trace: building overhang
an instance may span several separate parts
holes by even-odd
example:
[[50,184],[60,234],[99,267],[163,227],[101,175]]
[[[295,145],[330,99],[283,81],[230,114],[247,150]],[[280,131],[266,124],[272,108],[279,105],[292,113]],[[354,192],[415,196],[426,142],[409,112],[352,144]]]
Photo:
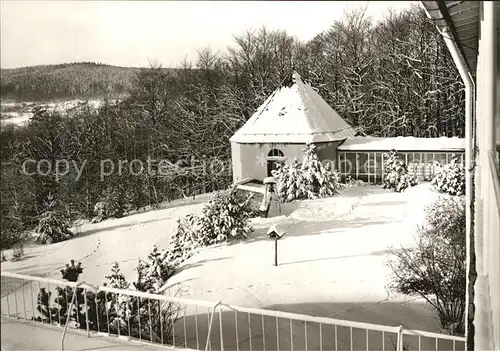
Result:
[[[481,8],[481,1],[449,1],[440,0],[436,1],[421,1],[421,4],[429,17],[433,20],[441,34],[446,36],[454,41],[471,75],[475,78],[477,62],[478,47],[480,32]],[[500,11],[497,11],[497,33],[500,33]],[[500,43],[497,44],[497,57],[500,57]],[[500,10],[500,1],[496,5]],[[500,41],[500,34],[496,39]]]

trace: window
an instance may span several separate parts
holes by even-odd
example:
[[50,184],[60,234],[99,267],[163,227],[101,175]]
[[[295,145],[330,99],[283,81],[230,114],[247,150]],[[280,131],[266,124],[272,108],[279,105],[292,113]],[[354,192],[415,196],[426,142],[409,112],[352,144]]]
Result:
[[268,157],[284,157],[284,155],[282,151],[278,149],[273,149],[268,153]]
[[285,158],[284,154],[281,150],[277,149],[273,149],[269,151],[267,159],[267,174],[268,176],[272,176],[272,171],[276,169],[278,164],[279,164],[283,165],[284,163]]

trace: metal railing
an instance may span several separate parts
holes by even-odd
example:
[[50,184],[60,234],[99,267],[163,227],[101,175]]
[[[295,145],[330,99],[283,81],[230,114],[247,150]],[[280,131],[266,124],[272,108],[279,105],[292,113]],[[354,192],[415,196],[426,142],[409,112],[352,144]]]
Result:
[[61,341],[63,349],[66,329],[84,332],[89,336],[93,333],[112,336],[137,341],[178,348],[202,350],[211,349],[211,334],[213,330],[214,312],[219,305],[218,303],[190,300],[171,296],[145,293],[131,290],[116,289],[104,286],[96,287],[83,282],[77,283],[5,272],[1,272],[1,316],[58,326],[64,330]]
[[331,350],[341,351],[350,350],[390,351],[425,350],[465,350],[465,338],[422,331],[405,329],[401,326],[387,326],[262,309],[241,307],[219,302],[215,303],[113,288],[102,286],[96,287],[83,283],[75,283],[3,272],[1,276],[1,314],[8,317],[61,326],[63,333],[61,342],[64,347],[65,328],[79,330],[89,336],[93,334],[107,335],[171,347],[181,347],[185,349],[204,350]]

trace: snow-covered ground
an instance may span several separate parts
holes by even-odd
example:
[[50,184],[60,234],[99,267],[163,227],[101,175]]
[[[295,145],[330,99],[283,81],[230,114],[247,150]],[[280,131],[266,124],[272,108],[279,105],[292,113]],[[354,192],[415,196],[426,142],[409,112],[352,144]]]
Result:
[[[92,109],[97,109],[103,105],[104,100],[100,99],[83,100],[79,99],[74,99],[72,100],[66,100],[46,102],[42,103],[26,102],[3,102],[0,104],[1,108],[0,115],[1,116],[0,120],[3,125],[12,124],[20,126],[25,124],[30,120],[33,115],[32,110],[35,105],[39,106],[50,112],[58,112],[62,114],[66,113],[67,111],[76,107],[86,102]],[[119,101],[113,99],[108,102],[113,105]]]
[[[416,225],[423,223],[423,208],[438,196],[427,183],[411,189],[402,194],[386,191],[374,186],[354,187],[333,198],[311,201],[303,201],[289,216],[255,220],[256,234],[246,242],[206,249],[186,262],[187,268],[171,278],[169,283],[183,286],[187,296],[202,300],[222,301],[226,303],[249,307],[269,308],[291,312],[380,324],[395,325],[403,324],[408,328],[436,331],[438,327],[428,308],[421,300],[396,295],[386,290],[390,272],[386,265],[387,255],[393,250],[415,245]],[[286,234],[278,243],[278,267],[273,267],[274,253],[273,242],[266,237],[266,231],[273,223],[279,223]]]
[[[284,216],[251,220],[257,231],[246,241],[203,249],[184,264],[180,272],[170,279],[169,285],[183,286],[184,296],[200,300],[220,301],[240,306],[259,307],[320,316],[391,325],[403,325],[407,328],[437,331],[438,326],[429,309],[422,301],[392,294],[386,289],[389,271],[385,264],[387,254],[403,246],[413,246],[416,226],[422,221],[423,207],[438,196],[426,183],[400,194],[383,190],[376,186],[353,187],[332,198],[288,204],[283,209]],[[121,219],[111,220],[96,224],[84,223],[78,228],[79,236],[69,241],[46,246],[35,246],[25,249],[25,257],[20,261],[3,263],[1,270],[60,279],[59,269],[71,259],[81,260],[84,267],[82,279],[89,283],[102,284],[114,261],[119,262],[125,276],[131,281],[136,277],[134,271],[138,257],[146,257],[152,246],[165,247],[176,226],[176,219],[190,213],[199,213],[208,196],[197,197],[195,204],[185,200],[158,210],[135,214]],[[273,242],[266,237],[267,228],[273,224],[279,224],[287,233],[278,246],[278,267],[273,266]]]
[[0,121],[3,125],[12,124],[19,126],[25,125],[32,117],[34,113],[28,112],[5,112],[7,113],[2,113],[2,117]]
[[[46,351],[61,350],[61,330],[58,328],[51,328],[44,325],[39,325],[29,324],[16,320],[1,318],[1,349],[11,351],[24,351],[29,350]],[[84,334],[73,332],[71,329],[67,334],[65,340],[65,349],[75,351],[87,351],[91,350],[108,351],[124,350],[131,351],[164,350],[166,348],[154,347],[153,345],[135,344],[114,338],[106,338],[101,336],[89,338]]]

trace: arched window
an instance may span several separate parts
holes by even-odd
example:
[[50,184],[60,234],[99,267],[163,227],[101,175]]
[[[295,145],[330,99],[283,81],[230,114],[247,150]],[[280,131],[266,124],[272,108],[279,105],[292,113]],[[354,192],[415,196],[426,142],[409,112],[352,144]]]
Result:
[[284,157],[284,155],[282,151],[278,149],[273,149],[268,153],[268,157]]
[[272,176],[272,171],[276,169],[277,165],[279,164],[283,165],[285,160],[285,158],[284,154],[281,150],[277,149],[273,149],[268,153],[267,162],[267,173],[268,177]]

